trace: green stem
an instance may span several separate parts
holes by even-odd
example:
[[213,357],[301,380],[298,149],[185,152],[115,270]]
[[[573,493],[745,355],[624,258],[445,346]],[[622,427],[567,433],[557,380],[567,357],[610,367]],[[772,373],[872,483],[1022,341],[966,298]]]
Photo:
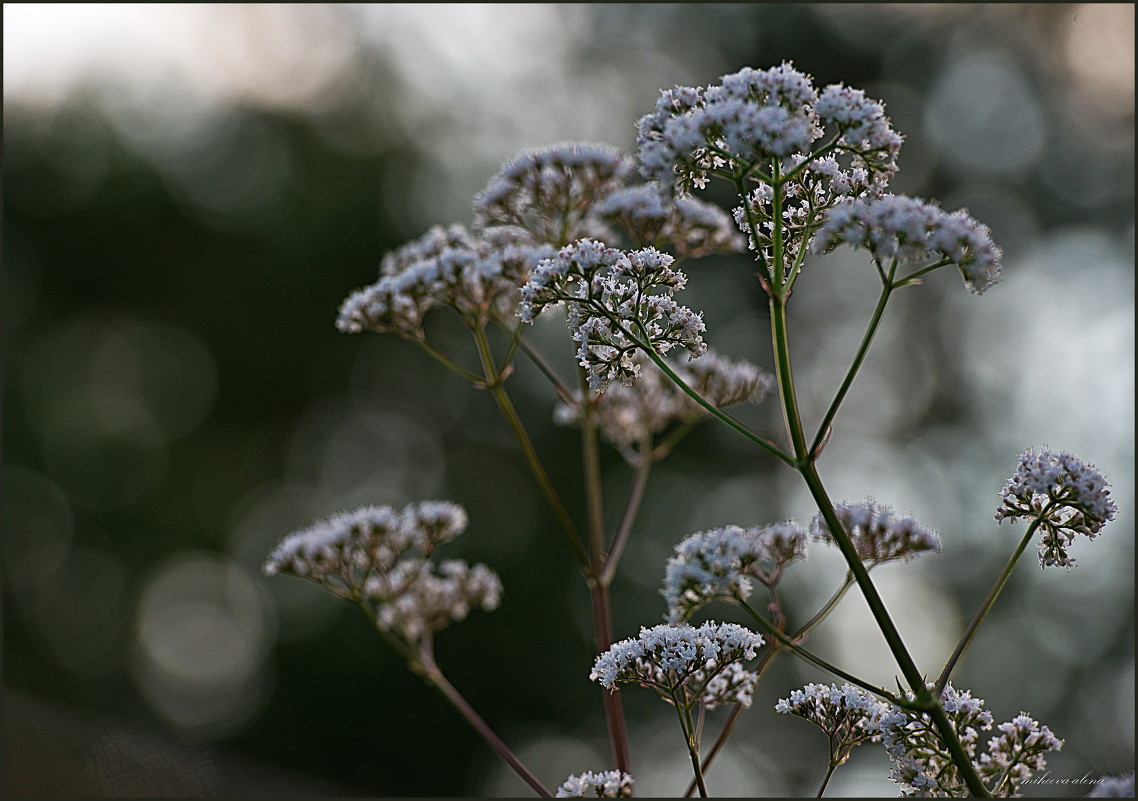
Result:
[[916,282],[922,276],[939,268],[952,263],[952,259],[944,258],[939,261],[918,270],[896,281],[894,286],[901,286]]
[[772,215],[773,219],[772,242],[772,258],[773,294],[777,293],[784,297],[788,297],[785,293],[785,285],[789,278],[783,266],[785,262],[784,247],[783,194],[783,183],[780,177],[781,169],[781,161],[778,157],[772,161]]
[[784,298],[772,294],[770,301],[773,339],[780,393],[783,400],[784,419],[797,457],[796,465],[863,595],[905,679],[914,694],[917,706],[927,709],[953,757],[953,761],[971,792],[980,798],[989,796],[942,708],[938,697],[932,696],[906,647],[879,594],[847,533],[839,520],[818,474],[813,460],[806,450],[802,424],[797,407],[791,370]]
[[803,428],[798,408],[790,360],[786,311],[786,300],[778,295],[771,295],[769,303],[771,315],[772,337],[775,353],[776,378],[783,407],[783,414],[789,440],[792,444],[795,455],[792,465],[801,470],[801,465],[806,462],[808,454],[803,434]]
[[781,646],[789,649],[802,658],[820,668],[893,703],[901,701],[893,694],[881,688],[867,682],[849,673],[819,657],[801,646],[760,615],[747,603],[739,596],[734,599],[748,614],[764,632],[777,641]]
[[521,343],[522,336],[521,336],[525,323],[519,320],[512,331],[510,344],[501,366],[496,371],[496,375],[503,375],[512,362],[517,349]]
[[685,382],[664,360],[650,345],[637,341],[636,343],[675,384],[714,417],[720,420],[752,442],[758,445],[785,463],[792,466],[797,462],[794,457],[788,455],[768,440],[764,438],[730,415],[722,411]]
[[797,640],[806,634],[822,621],[833,609],[851,586],[855,583],[851,574],[847,572],[846,578],[838,589],[818,612],[798,629],[792,636],[793,639]]
[[413,340],[421,346],[430,356],[450,370],[461,376],[472,383],[477,384],[481,384],[483,379],[474,373],[467,370],[456,363],[423,338],[416,337]]
[[917,704],[930,714],[953,758],[954,763],[971,792],[978,797],[989,797],[988,793],[970,761],[940,704],[939,696],[932,696],[905,645],[882,600],[859,557],[853,544],[837,516],[812,461],[808,461],[799,469],[820,512],[842,553],[901,671],[915,696]]
[[832,762],[829,765],[826,773],[816,794],[817,799],[823,797],[824,792],[833,774],[838,766],[839,765]]
[[761,242],[758,231],[758,227],[747,191],[743,184],[743,178],[739,177],[735,181],[736,190],[742,201],[745,214],[752,241],[754,245],[757,262],[760,268],[760,278],[769,285],[772,280],[772,274],[763,257]]
[[593,576],[590,560],[572,519],[547,474],[519,416],[498,376],[494,375],[494,363],[483,329],[474,328],[474,333],[485,375],[485,386],[489,389],[520,444],[531,470],[565,532],[583,570],[588,578]]
[[931,707],[928,712],[938,730],[941,739],[947,747],[951,755],[952,760],[972,795],[976,797],[991,797],[990,793],[980,778],[972,764],[971,759],[964,749],[937,696],[931,703]]
[[688,707],[680,703],[680,699],[672,692],[672,698],[673,704],[676,709],[692,763],[694,779],[701,798],[707,798],[708,794],[702,770],[698,747],[695,737],[694,728],[691,724]]
[[923,695],[928,693],[920,673],[908,652],[897,629],[846,531],[837,515],[813,464],[809,462],[799,469],[829,530],[847,562],[849,569],[862,592],[906,680],[916,693]]
[[854,359],[838,391],[818,428],[810,449],[811,456],[816,457],[826,437],[830,426],[836,414],[852,384],[865,358],[878,327],[893,289],[890,283],[885,282],[869,324],[864,334]]
[[944,667],[935,684],[935,696],[939,698],[947,684],[953,669],[969,645],[978,628],[987,615],[1006,584],[1018,561],[1037,530],[1042,518],[1052,508],[1048,506],[1029,526],[1018,546],[1006,564],[963,634],[956,648]]

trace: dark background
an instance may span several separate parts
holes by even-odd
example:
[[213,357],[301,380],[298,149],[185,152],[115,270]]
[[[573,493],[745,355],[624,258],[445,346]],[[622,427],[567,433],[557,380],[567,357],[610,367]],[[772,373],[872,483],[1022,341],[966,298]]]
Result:
[[[1030,550],[956,675],[1002,721],[1026,710],[1067,740],[1048,765],[1059,779],[1133,769],[1133,219],[1133,5],[837,5],[787,4],[53,6],[6,4],[4,140],[4,710],[6,795],[525,795],[525,789],[442,700],[408,671],[352,608],[297,580],[261,577],[260,562],[281,535],[351,505],[449,497],[469,509],[471,527],[444,555],[489,563],[504,579],[504,603],[439,635],[439,664],[547,785],[608,764],[584,585],[494,403],[395,337],[339,335],[331,324],[346,293],[372,280],[381,255],[437,223],[470,222],[470,199],[515,151],[566,140],[602,141],[633,151],[635,123],[666,86],[712,84],[724,73],[791,60],[821,86],[839,80],[881,99],[906,141],[894,190],[936,198],[986,221],[1006,253],[1003,283],[977,298],[946,272],[896,296],[876,345],[843,410],[820,468],[835,500],[877,498],[941,531],[944,553],[879,573],[882,591],[920,665],[935,674],[1023,530],[993,522],[997,494],[1025,447],[1073,450],[1110,478],[1121,513],[1095,543],[1077,542],[1073,571],[1038,571]],[[674,543],[700,528],[809,518],[813,507],[792,473],[709,422],[657,469],[613,594],[617,636],[660,622],[662,566]],[[796,288],[790,329],[806,419],[824,411],[872,309],[878,283],[861,254],[846,251],[808,265]],[[787,658],[777,661],[708,782],[717,795],[813,794],[824,768],[824,738],[804,722],[774,715],[774,700],[822,675]],[[767,309],[744,258],[692,262],[683,303],[705,311],[710,344],[770,367]],[[674,795],[688,780],[681,737],[663,704],[637,691],[625,692],[639,792]],[[508,386],[571,510],[583,508],[577,435],[551,423],[553,392],[523,363]],[[892,685],[891,661],[853,592],[813,642],[813,648],[865,677]],[[787,577],[787,603],[804,619],[840,580],[839,556],[818,550]],[[894,795],[884,752],[870,746],[835,774],[828,795]],[[604,451],[608,518],[617,519],[630,476],[615,451]],[[532,332],[568,368],[572,348],[556,322]],[[472,361],[461,333],[440,318],[432,331],[447,350]],[[772,404],[740,413],[752,425],[777,436],[782,428]],[[1027,795],[1071,794],[1053,785],[1027,788]]]

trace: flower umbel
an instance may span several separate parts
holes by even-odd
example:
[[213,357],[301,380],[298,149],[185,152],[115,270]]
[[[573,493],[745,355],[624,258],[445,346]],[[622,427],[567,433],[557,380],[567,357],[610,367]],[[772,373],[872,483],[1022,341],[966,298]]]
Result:
[[708,622],[699,627],[660,625],[642,629],[638,638],[618,642],[598,657],[590,674],[591,679],[610,689],[619,683],[636,683],[654,690],[669,702],[686,708],[699,701],[712,706],[749,697],[756,676],[737,672],[732,666],[753,659],[764,641],[760,635],[736,624]]
[[996,727],[1001,733],[988,741],[987,752],[981,755],[978,761],[978,773],[990,785],[993,796],[1002,797],[1013,795],[1015,787],[1030,777],[1034,771],[1042,770],[1046,764],[1044,754],[1049,751],[1061,749],[1063,742],[1054,736],[1046,725],[1041,725],[1024,712],[1018,716]]
[[651,248],[625,253],[588,238],[563,248],[555,257],[541,260],[523,289],[519,317],[530,322],[548,306],[564,303],[568,306],[568,326],[578,346],[578,362],[588,370],[590,388],[601,393],[614,378],[630,384],[640,372],[633,357],[638,349],[650,349],[661,356],[678,347],[688,351],[691,359],[700,356],[707,349],[701,336],[704,326],[701,316],[675,302],[670,295],[685,285],[687,276],[672,267],[674,258]]
[[[984,702],[965,691],[956,690],[949,683],[942,692],[941,703],[950,723],[966,753],[991,794],[997,797],[1011,797],[1017,794],[1018,784],[1045,767],[1044,753],[1062,748],[1063,742],[1025,713],[998,727],[1001,733],[988,741],[988,751],[976,757],[976,748],[979,732],[992,729],[992,715],[983,709]],[[880,729],[882,741],[894,764],[893,779],[901,786],[903,794],[913,796],[965,797],[970,795],[943,739],[926,714],[891,705],[875,727]],[[907,691],[906,700],[913,701],[916,695]]]
[[[911,517],[896,519],[890,507],[868,500],[863,502],[834,504],[834,510],[863,562],[874,564],[895,560],[910,561],[922,552],[939,552],[941,548],[939,536]],[[815,539],[833,542],[833,536],[824,518],[819,514],[813,518],[811,526]]]
[[806,531],[791,521],[766,526],[744,529],[737,526],[729,526],[696,533],[688,537],[675,546],[674,554],[667,562],[662,592],[668,607],[667,620],[674,624],[689,619],[697,608],[715,599],[747,599],[752,591],[752,579],[770,587],[777,583],[786,565],[798,559],[804,558],[808,536]]
[[[634,369],[640,369],[639,378],[630,386],[610,385],[604,394],[593,399],[592,419],[603,437],[620,450],[630,463],[635,464],[644,456],[636,448],[648,438],[663,431],[674,423],[690,423],[706,418],[708,412],[696,403],[643,354],[639,352],[632,357]],[[688,362],[669,357],[667,361],[674,372],[698,393],[721,409],[742,403],[759,403],[775,385],[775,377],[760,368],[747,362],[727,359],[708,349],[700,359]],[[578,425],[582,415],[583,393],[576,392],[572,399],[560,402],[553,413],[555,421],[564,425]]]
[[888,271],[891,262],[933,262],[928,267],[954,264],[962,272],[967,288],[979,295],[999,280],[1001,251],[992,241],[990,230],[962,210],[951,213],[942,210],[934,203],[899,195],[885,195],[880,197],[854,200],[837,204],[828,210],[813,245],[817,252],[827,252],[844,243],[868,250],[882,271]]
[[594,205],[621,185],[633,166],[633,160],[610,145],[581,142],[567,142],[522,152],[506,163],[474,201],[476,227],[510,226],[525,231],[532,242],[560,247],[581,237],[592,236],[604,237],[606,231],[592,213]]
[[322,584],[336,596],[366,605],[380,630],[391,632],[409,644],[419,642],[454,621],[464,619],[473,607],[492,611],[499,603],[502,587],[497,575],[485,565],[470,565],[460,560],[445,560],[436,565],[430,558],[436,547],[459,536],[468,525],[465,509],[448,501],[423,501],[397,511],[387,506],[368,506],[338,514],[288,536],[272,551],[264,565],[265,574],[287,573]]
[[679,197],[673,198],[654,182],[618,189],[606,197],[596,208],[596,213],[606,222],[623,231],[635,246],[672,250],[679,258],[698,258],[715,253],[732,253],[744,250],[745,241],[733,227],[731,218],[719,207],[693,198]]
[[1039,549],[1040,567],[1056,566],[1071,567],[1076,561],[1067,554],[1067,548],[1079,532],[1092,539],[1098,536],[1104,526],[1116,516],[1117,507],[1111,498],[1106,479],[1093,465],[1067,452],[1035,451],[1029,449],[1020,456],[1016,472],[1000,494],[1002,504],[996,513],[996,520],[1038,519],[1044,533]]
[[424,339],[423,320],[428,311],[437,306],[452,307],[469,326],[485,325],[491,314],[512,315],[517,309],[519,287],[526,282],[535,263],[553,253],[553,247],[529,244],[509,229],[486,230],[480,238],[473,237],[462,226],[454,225],[447,228],[436,226],[418,239],[406,244],[384,257],[377,282],[352,293],[342,304],[336,326],[345,333],[358,333],[366,330],[397,333],[410,339]]
[[618,770],[610,770],[596,773],[589,771],[579,775],[571,775],[557,790],[554,797],[562,798],[577,797],[593,797],[608,798],[631,797],[634,779],[628,774]]
[[778,702],[774,709],[780,713],[797,715],[815,724],[826,733],[830,746],[830,765],[836,766],[846,761],[853,748],[867,741],[881,740],[880,723],[890,706],[861,689],[849,684],[840,686],[809,683],[801,690],[793,690],[789,697]]
[[693,187],[703,188],[709,175],[760,180],[762,171],[773,175],[772,164],[793,156],[804,158],[811,154],[815,143],[829,131],[833,134],[820,155],[837,154],[850,159],[850,170],[860,176],[853,180],[880,190],[896,170],[896,158],[903,139],[892,129],[880,103],[866,98],[863,92],[838,85],[827,86],[819,96],[810,76],[794,69],[789,62],[767,70],[747,68],[722,77],[719,84],[706,87],[678,87],[662,92],[654,113],[642,117],[638,124],[639,154],[643,176],[686,194]]

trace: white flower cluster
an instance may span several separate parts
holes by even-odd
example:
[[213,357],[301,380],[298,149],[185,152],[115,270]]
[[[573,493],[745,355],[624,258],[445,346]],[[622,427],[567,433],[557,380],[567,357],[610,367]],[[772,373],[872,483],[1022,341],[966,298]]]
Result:
[[878,742],[881,738],[880,723],[891,707],[864,690],[847,683],[841,686],[810,683],[801,690],[793,690],[788,698],[779,700],[775,707],[776,712],[797,715],[815,724],[826,733],[831,749],[831,764],[840,764],[846,760],[854,747],[866,741]]
[[980,295],[999,280],[1001,251],[992,241],[990,230],[961,210],[951,213],[945,212],[934,203],[899,195],[884,195],[879,197],[858,199],[836,204],[827,211],[813,244],[816,252],[827,252],[842,244],[865,248],[879,264],[885,265],[893,260],[915,262],[941,259],[960,268],[967,288]]
[[630,682],[654,689],[666,700],[686,707],[700,702],[709,707],[736,702],[749,703],[757,675],[741,669],[741,662],[753,659],[764,641],[760,635],[736,624],[708,622],[699,627],[662,625],[641,629],[639,637],[618,642],[596,659],[589,678],[609,689],[617,684]]
[[374,606],[377,625],[383,630],[394,632],[409,642],[414,642],[447,626],[451,621],[463,621],[473,607],[491,611],[499,605],[502,589],[500,580],[494,571],[482,564],[470,565],[460,560],[444,560],[436,564],[429,559],[402,559],[389,571],[376,571],[365,580],[362,596]]
[[351,294],[341,305],[336,328],[348,334],[362,331],[393,332],[412,339],[423,338],[423,318],[430,309],[439,306],[454,308],[470,325],[484,324],[492,312],[506,317],[516,312],[519,287],[528,280],[533,264],[555,252],[550,246],[528,244],[508,229],[489,229],[480,237],[474,237],[461,226],[436,226],[418,239],[404,245],[383,259],[378,281]]
[[448,501],[422,501],[398,511],[388,506],[367,506],[333,516],[285,537],[270,554],[262,569],[267,575],[286,573],[320,583],[338,597],[367,603],[374,611],[377,626],[413,643],[457,620],[464,619],[473,607],[492,611],[499,603],[502,588],[498,576],[484,565],[470,565],[460,560],[445,560],[436,565],[430,558],[437,546],[454,539],[466,529],[467,517],[464,508]]
[[675,259],[650,247],[626,253],[590,239],[582,239],[537,264],[528,282],[523,287],[519,317],[532,322],[547,306],[565,303],[568,307],[567,324],[578,346],[577,361],[588,370],[590,388],[600,393],[615,379],[629,384],[639,375],[639,365],[632,359],[641,344],[662,355],[677,347],[687,350],[693,360],[707,350],[702,338],[704,324],[701,316],[673,301],[671,294],[685,285],[687,276],[672,266]]
[[1033,772],[1042,770],[1046,764],[1044,754],[1050,751],[1061,749],[1063,742],[1054,736],[1047,726],[1040,724],[1024,712],[1018,716],[996,727],[1000,734],[988,740],[986,753],[980,755],[977,766],[979,775],[984,779],[996,797],[1004,797],[1014,794],[1015,786],[1030,778]]
[[814,111],[822,124],[835,126],[840,133],[836,150],[854,154],[854,169],[873,173],[872,183],[882,187],[897,170],[896,161],[903,139],[891,126],[881,103],[866,96],[864,92],[841,84],[832,84],[823,89],[814,105]]
[[599,203],[595,212],[606,222],[624,231],[635,246],[649,246],[674,250],[678,258],[697,258],[716,253],[731,253],[743,251],[745,241],[733,227],[731,217],[717,206],[692,198],[679,197],[673,198],[661,190],[656,182],[617,189]]
[[828,86],[819,96],[809,76],[785,64],[763,71],[747,68],[721,78],[720,84],[706,87],[678,87],[662,92],[654,113],[642,117],[638,124],[639,159],[643,176],[683,193],[705,186],[709,174],[732,179],[743,176],[755,178],[752,168],[798,154],[807,155],[828,126],[837,130],[830,151],[850,155],[853,167],[875,175],[874,182],[882,185],[895,172],[901,137],[891,129],[881,104],[867,99],[861,92],[838,85]]
[[[980,733],[992,728],[992,715],[983,709],[984,702],[965,691],[959,691],[948,684],[941,697],[942,706],[964,750],[989,791],[994,797],[1012,797],[1017,795],[1018,785],[1045,766],[1045,752],[1061,749],[1063,742],[1025,713],[998,727],[1000,734],[988,740],[988,752],[976,756],[976,746]],[[970,794],[935,726],[925,714],[891,705],[878,724],[883,743],[894,765],[892,777],[901,787],[904,795],[927,797],[964,797]],[[916,697],[910,691],[905,697],[911,701]]]
[[668,606],[667,619],[672,625],[686,620],[701,606],[716,599],[748,598],[752,590],[752,579],[771,587],[779,580],[786,565],[805,556],[808,533],[794,522],[784,522],[766,526],[744,529],[737,526],[729,526],[696,533],[686,538],[675,546],[673,555],[666,564],[662,593]]
[[[867,500],[862,502],[835,504],[834,509],[837,516],[863,562],[875,564],[895,560],[910,561],[922,552],[940,552],[941,546],[939,536],[911,517],[895,519],[890,507]],[[812,518],[811,529],[816,539],[833,543],[833,535],[821,514]]]
[[[787,160],[790,170],[798,170],[794,177],[786,182],[782,203],[781,221],[785,268],[788,275],[802,258],[822,220],[826,211],[841,202],[858,198],[880,196],[893,170],[872,172],[863,166],[856,166],[845,169],[834,156],[808,158],[796,153]],[[733,210],[734,219],[738,228],[747,234],[748,248],[757,251],[765,263],[772,264],[775,226],[774,190],[767,184],[760,184],[745,199],[744,203]]]
[[[708,413],[684,392],[641,352],[632,357],[635,366],[640,368],[639,378],[630,386],[612,385],[594,402],[593,418],[602,436],[620,450],[630,462],[635,463],[638,456],[634,448],[648,436],[662,431],[673,423],[697,421]],[[681,379],[717,407],[722,408],[741,403],[758,403],[771,391],[776,381],[771,374],[748,362],[728,359],[709,350],[697,361],[682,362],[669,358],[670,366]],[[582,416],[582,396],[578,391],[571,400],[559,402],[554,411],[554,420],[563,425],[578,425]]]
[[720,669],[717,665],[707,665],[694,673],[689,681],[690,686],[703,689],[698,690],[698,701],[706,710],[711,711],[722,705],[737,703],[748,709],[752,704],[754,687],[758,679],[758,674],[747,670],[740,663],[734,662]]
[[607,230],[597,227],[598,219],[590,213],[598,202],[621,185],[634,166],[632,159],[612,146],[585,142],[567,142],[522,152],[506,163],[474,201],[476,227],[510,226],[526,231],[535,243],[563,245],[582,237],[592,236],[604,238]]
[[1068,452],[1056,453],[1046,449],[1038,453],[1030,449],[1020,456],[1016,472],[1001,493],[1001,505],[996,514],[997,521],[1041,518],[1040,528],[1044,531],[1039,553],[1041,567],[1054,566],[1072,567],[1075,563],[1066,550],[1079,532],[1094,540],[1106,523],[1116,517],[1117,507],[1109,495],[1109,483],[1095,467]]
[[632,796],[634,779],[628,774],[618,770],[611,770],[597,773],[591,771],[578,775],[572,775],[559,787],[554,796],[558,798],[583,797],[618,798]]
[[[967,795],[966,787],[943,741],[928,715],[890,705],[890,709],[878,720],[883,743],[895,768],[890,777],[901,786],[904,795],[926,797]],[[975,764],[976,743],[980,731],[991,729],[993,716],[983,709],[984,701],[973,697],[966,691],[958,691],[949,684],[945,688],[941,698],[945,713],[969,759]],[[915,694],[907,691],[906,700],[915,701]]]

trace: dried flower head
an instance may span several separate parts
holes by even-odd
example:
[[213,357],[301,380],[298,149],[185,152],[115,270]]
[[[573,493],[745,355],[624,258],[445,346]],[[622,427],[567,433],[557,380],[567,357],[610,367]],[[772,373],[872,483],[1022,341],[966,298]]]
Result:
[[592,209],[599,201],[621,185],[634,166],[632,159],[609,145],[581,142],[567,142],[522,152],[504,164],[501,170],[474,200],[476,227],[510,226],[527,232],[532,242],[560,247],[579,238],[591,236],[603,238],[607,231],[599,226]]
[[793,522],[784,522],[766,526],[744,529],[737,526],[729,526],[696,533],[677,544],[666,565],[662,593],[668,606],[667,620],[674,624],[688,619],[700,606],[717,599],[748,598],[753,590],[752,579],[771,587],[780,579],[785,566],[798,559],[804,558],[808,536],[806,531]]
[[597,773],[591,771],[578,775],[571,775],[557,790],[554,797],[562,798],[575,797],[598,797],[605,798],[632,797],[634,779],[628,774],[618,770],[611,770]]
[[[593,399],[592,419],[603,437],[620,450],[630,463],[636,464],[642,456],[636,448],[651,436],[661,432],[674,423],[694,422],[708,416],[706,410],[694,401],[641,352],[631,358],[640,371],[639,378],[630,386],[610,385],[604,394]],[[686,383],[720,409],[742,403],[759,403],[775,385],[773,376],[755,365],[722,357],[710,349],[699,359],[691,362],[668,359],[671,368]],[[573,398],[561,402],[555,407],[554,420],[563,425],[578,425],[582,416],[583,393],[575,392]]]
[[[939,552],[941,548],[939,536],[911,517],[896,519],[890,507],[867,500],[863,502],[835,504],[833,509],[863,562],[874,564],[895,560],[910,561],[922,552]],[[816,539],[833,543],[833,536],[824,518],[819,514],[813,518],[811,528]]]
[[736,624],[708,622],[699,627],[660,625],[642,629],[638,638],[618,642],[597,658],[589,677],[609,689],[620,683],[635,683],[653,689],[667,701],[684,707],[703,702],[713,706],[750,697],[755,674],[742,675],[731,666],[754,658],[763,641],[762,636]]
[[779,700],[774,709],[780,713],[797,715],[815,724],[826,733],[830,747],[830,764],[836,766],[846,761],[853,748],[867,741],[879,741],[881,737],[880,723],[890,706],[862,689],[846,683],[841,686],[809,683],[801,690],[793,690],[788,698]]
[[1092,540],[1100,533],[1105,524],[1116,517],[1117,508],[1110,496],[1107,479],[1092,465],[1067,452],[1056,453],[1046,449],[1038,453],[1030,449],[1020,456],[1016,472],[1001,493],[1001,505],[996,514],[996,520],[1039,519],[1043,535],[1039,551],[1040,567],[1055,566],[1072,567],[1075,563],[1066,550],[1079,532]]
[[884,195],[879,197],[853,200],[836,204],[829,209],[813,243],[816,252],[827,252],[844,243],[868,250],[879,265],[887,266],[895,259],[899,262],[914,262],[957,266],[962,273],[966,286],[979,295],[999,280],[1001,251],[993,242],[989,228],[969,216],[965,210],[949,213],[942,210],[934,203],[899,195]]
[[601,393],[614,378],[630,384],[640,372],[634,356],[639,348],[649,348],[661,356],[678,347],[687,350],[693,359],[707,350],[701,336],[704,326],[701,316],[676,303],[670,295],[685,285],[687,276],[673,267],[673,258],[652,248],[625,253],[594,240],[582,239],[562,249],[555,257],[541,260],[523,288],[519,317],[530,322],[548,306],[565,303],[568,308],[567,324],[578,346],[577,359],[588,372],[590,388]]
[[285,537],[269,556],[263,567],[266,574],[286,573],[320,583],[338,597],[368,604],[381,631],[390,631],[409,643],[418,642],[454,621],[464,619],[473,607],[492,611],[499,603],[502,585],[496,574],[484,565],[471,566],[459,560],[446,560],[436,565],[430,559],[436,547],[459,536],[467,526],[467,515],[462,507],[448,501],[422,501],[398,511],[388,506],[367,506],[333,516]]

